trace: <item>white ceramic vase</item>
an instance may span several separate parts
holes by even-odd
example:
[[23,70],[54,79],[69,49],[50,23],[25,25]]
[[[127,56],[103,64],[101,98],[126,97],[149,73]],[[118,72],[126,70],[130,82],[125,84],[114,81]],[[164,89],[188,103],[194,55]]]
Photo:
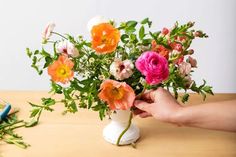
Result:
[[[122,132],[126,129],[129,123],[130,113],[132,113],[128,110],[116,110],[116,112],[111,114],[111,121],[103,130],[103,136],[105,140],[113,144],[117,144],[117,141]],[[131,124],[128,130],[125,132],[120,140],[119,145],[127,145],[136,142],[140,136],[139,128],[133,124],[131,122]]]

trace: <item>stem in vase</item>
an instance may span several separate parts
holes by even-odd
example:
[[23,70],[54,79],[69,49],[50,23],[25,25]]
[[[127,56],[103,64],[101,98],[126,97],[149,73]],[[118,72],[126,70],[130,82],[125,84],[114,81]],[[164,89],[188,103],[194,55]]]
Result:
[[120,145],[120,141],[123,136],[130,127],[131,125],[133,114],[131,111],[130,114],[128,124],[127,126],[122,132],[119,136],[117,140],[117,141],[116,145],[119,146]]

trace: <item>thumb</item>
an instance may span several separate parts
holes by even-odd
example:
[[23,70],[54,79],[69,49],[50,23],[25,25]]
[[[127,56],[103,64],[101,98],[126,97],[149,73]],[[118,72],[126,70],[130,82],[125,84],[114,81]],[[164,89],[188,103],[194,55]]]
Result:
[[150,106],[151,104],[141,100],[135,100],[134,105],[136,107],[139,109],[147,112],[150,113]]

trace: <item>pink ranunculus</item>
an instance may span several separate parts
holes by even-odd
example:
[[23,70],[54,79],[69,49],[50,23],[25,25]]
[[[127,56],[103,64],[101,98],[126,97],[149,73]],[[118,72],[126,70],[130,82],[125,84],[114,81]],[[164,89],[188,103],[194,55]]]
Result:
[[149,51],[145,52],[136,60],[135,65],[138,70],[144,75],[147,83],[151,85],[155,85],[160,83],[168,78],[169,74],[168,61],[163,57],[157,53],[152,51]]
[[43,43],[46,43],[49,38],[51,35],[51,34],[53,31],[55,27],[55,24],[53,23],[49,23],[46,27],[42,34]]

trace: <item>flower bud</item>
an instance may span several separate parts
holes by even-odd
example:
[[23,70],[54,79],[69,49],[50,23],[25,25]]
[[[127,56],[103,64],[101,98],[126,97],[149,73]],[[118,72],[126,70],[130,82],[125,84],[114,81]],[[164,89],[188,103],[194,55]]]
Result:
[[190,55],[194,54],[194,50],[193,49],[189,49],[191,50],[188,50],[188,54]]
[[195,23],[196,22],[191,22],[191,21],[187,23],[188,28],[189,27],[193,27]]

